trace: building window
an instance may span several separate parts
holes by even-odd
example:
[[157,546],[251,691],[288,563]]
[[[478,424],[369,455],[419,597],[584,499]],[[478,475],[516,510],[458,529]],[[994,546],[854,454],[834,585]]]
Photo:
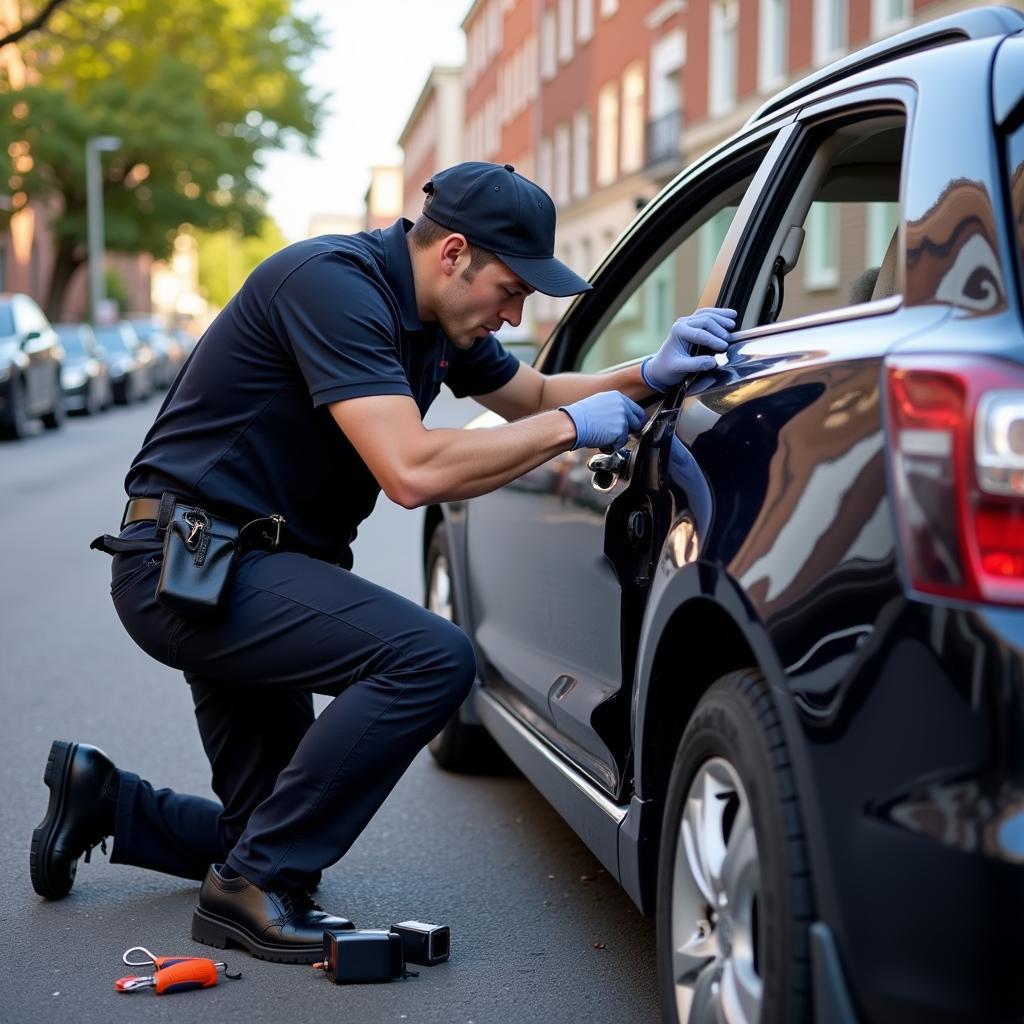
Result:
[[541,29],[540,50],[540,73],[543,80],[547,81],[553,79],[557,71],[556,56],[557,32],[557,22],[554,8],[544,11]]
[[867,204],[866,246],[865,267],[880,267],[884,259],[890,241],[898,229],[900,218],[900,207],[898,202],[872,202]]
[[570,201],[570,130],[567,123],[556,126],[554,136],[554,183],[553,198],[556,204],[563,205]]
[[580,44],[585,44],[592,38],[594,31],[593,0],[577,0],[577,39]]
[[805,287],[809,290],[827,290],[835,288],[839,282],[837,211],[833,203],[813,202],[805,221],[806,237]]
[[598,139],[596,175],[598,185],[607,185],[614,181],[618,173],[619,131],[619,106],[618,83],[613,80],[602,87],[598,95]]
[[759,69],[758,84],[761,92],[772,92],[787,78],[788,66],[788,0],[761,0],[760,9],[759,40]]
[[725,114],[734,108],[736,103],[737,56],[739,9],[738,0],[713,0],[711,8],[710,29],[710,94],[709,105],[712,116]]
[[563,63],[568,63],[573,57],[573,6],[574,0],[559,0],[558,7],[558,58]]
[[619,10],[619,0],[601,0],[601,5],[600,7],[601,15],[606,18],[613,16]]
[[881,38],[907,27],[911,24],[911,0],[872,0],[872,38]]
[[590,176],[590,115],[588,111],[582,110],[576,113],[573,123],[573,182],[572,187],[574,199],[584,199],[589,192]]
[[622,93],[622,142],[621,169],[623,173],[631,173],[642,168],[644,160],[645,84],[645,71],[643,63],[638,61],[630,65],[623,74]]
[[847,49],[847,0],[815,0],[814,9],[814,56],[817,64],[825,64]]

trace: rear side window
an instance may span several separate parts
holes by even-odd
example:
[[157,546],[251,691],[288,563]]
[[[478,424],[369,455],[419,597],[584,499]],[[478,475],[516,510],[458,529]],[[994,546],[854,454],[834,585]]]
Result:
[[787,205],[777,223],[750,304],[743,317],[743,328],[786,321],[812,314],[822,314],[899,295],[899,261],[900,189],[906,116],[896,113],[822,125],[815,130],[801,172],[788,183]]
[[15,325],[12,311],[10,305],[0,305],[0,335],[10,335],[15,333]]
[[1017,254],[1018,272],[1023,292],[1024,290],[1024,125],[1020,125],[1008,138],[1007,164],[1008,168],[1010,198],[1017,245]]

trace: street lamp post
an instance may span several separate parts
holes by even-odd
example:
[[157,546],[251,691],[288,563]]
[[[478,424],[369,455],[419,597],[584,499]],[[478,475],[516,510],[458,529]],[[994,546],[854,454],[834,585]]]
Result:
[[105,283],[103,271],[104,233],[102,179],[100,153],[115,151],[121,147],[121,139],[114,136],[96,136],[87,138],[85,152],[86,166],[89,290],[92,318],[96,320],[105,297]]

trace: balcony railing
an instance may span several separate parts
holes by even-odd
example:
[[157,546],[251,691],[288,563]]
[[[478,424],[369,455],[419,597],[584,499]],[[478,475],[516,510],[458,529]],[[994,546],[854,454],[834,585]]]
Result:
[[650,168],[662,164],[681,164],[682,160],[681,145],[683,118],[681,110],[675,109],[648,122],[646,128],[646,167]]

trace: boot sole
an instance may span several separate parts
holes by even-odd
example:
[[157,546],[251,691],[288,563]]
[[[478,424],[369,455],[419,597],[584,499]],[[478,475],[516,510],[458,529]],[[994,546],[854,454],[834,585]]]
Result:
[[323,959],[323,944],[304,946],[280,946],[261,942],[240,926],[198,908],[193,913],[191,937],[198,942],[224,950],[231,944],[241,947],[257,958],[280,963],[311,964]]
[[69,775],[77,743],[56,740],[52,743],[43,779],[50,792],[47,810],[43,820],[33,832],[30,853],[30,872],[32,885],[38,895],[53,900],[64,898],[73,886],[78,860],[72,861],[66,878],[56,879],[51,878],[47,869],[50,861],[58,823],[63,815]]

